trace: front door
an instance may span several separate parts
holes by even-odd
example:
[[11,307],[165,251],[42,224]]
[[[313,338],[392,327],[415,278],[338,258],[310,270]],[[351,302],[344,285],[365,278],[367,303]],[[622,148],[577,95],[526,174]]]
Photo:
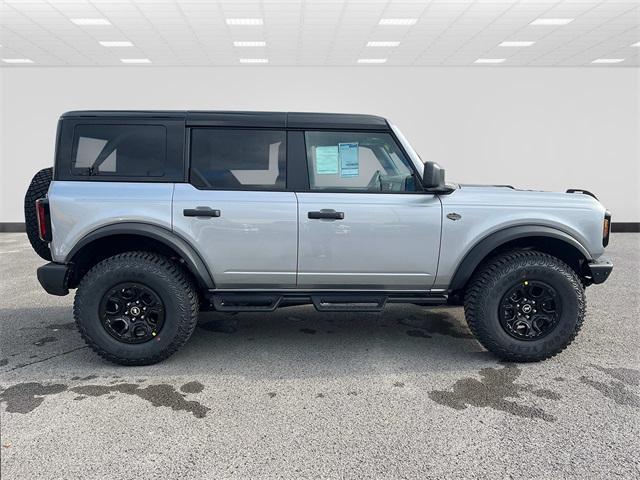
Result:
[[441,222],[441,203],[437,196],[418,191],[415,175],[409,162],[390,134],[373,132],[322,132],[305,132],[310,191],[298,193],[299,227],[298,288],[332,289],[428,290],[434,282],[439,255]]
[[175,232],[190,242],[203,258],[211,273],[217,288],[246,289],[290,288],[296,285],[298,215],[296,194],[286,190],[286,132],[281,130],[210,128],[192,128],[190,147],[190,183],[175,184],[173,204],[173,227]]

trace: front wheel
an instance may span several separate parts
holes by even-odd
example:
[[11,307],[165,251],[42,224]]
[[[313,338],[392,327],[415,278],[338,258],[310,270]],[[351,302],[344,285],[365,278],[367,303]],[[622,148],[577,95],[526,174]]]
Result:
[[179,265],[163,256],[146,252],[126,252],[106,259],[94,266],[83,278],[76,293],[74,304],[74,316],[80,332],[87,344],[102,357],[112,362],[125,365],[146,365],[156,363],[169,357],[188,340],[196,326],[199,310],[198,294],[188,273]]
[[556,257],[537,251],[516,251],[501,254],[487,261],[474,275],[466,292],[464,305],[466,318],[470,329],[483,346],[504,360],[524,362],[545,360],[564,350],[573,340],[582,326],[586,308],[585,288],[574,270]]

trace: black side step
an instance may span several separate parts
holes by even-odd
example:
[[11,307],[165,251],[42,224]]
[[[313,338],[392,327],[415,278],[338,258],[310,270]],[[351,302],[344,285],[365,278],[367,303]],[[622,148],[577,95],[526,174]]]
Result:
[[369,295],[347,294],[318,294],[310,296],[315,308],[319,311],[381,311],[384,307],[388,297],[385,295]]
[[243,312],[260,311],[265,312],[274,311],[278,306],[282,299],[282,295],[274,294],[259,294],[255,293],[247,294],[226,293],[222,294],[215,294],[209,297],[216,311],[239,312]]
[[207,296],[208,303],[203,304],[203,309],[212,309],[224,312],[270,312],[279,307],[312,304],[319,311],[335,312],[340,311],[350,311],[375,312],[383,310],[387,303],[403,303],[421,305],[442,305],[447,304],[448,298],[445,294],[415,293],[367,292],[363,291],[355,292],[345,292],[293,291],[249,292],[236,291],[232,292],[224,291],[220,292],[210,291]]

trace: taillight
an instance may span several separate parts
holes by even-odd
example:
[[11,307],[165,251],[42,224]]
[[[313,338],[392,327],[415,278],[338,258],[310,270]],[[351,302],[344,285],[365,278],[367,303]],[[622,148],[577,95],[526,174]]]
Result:
[[603,246],[605,247],[608,245],[609,241],[611,225],[611,213],[607,211],[605,213],[605,217],[603,223]]
[[42,241],[51,242],[51,231],[49,215],[49,208],[48,201],[45,197],[40,199],[36,200],[36,211],[37,215],[39,236]]

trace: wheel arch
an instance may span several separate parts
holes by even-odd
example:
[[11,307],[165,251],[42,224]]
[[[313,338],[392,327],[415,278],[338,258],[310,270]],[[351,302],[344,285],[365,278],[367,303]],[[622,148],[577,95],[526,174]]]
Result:
[[453,276],[448,291],[457,292],[463,290],[474,273],[484,260],[491,257],[500,252],[515,248],[536,249],[555,256],[566,262],[582,277],[584,266],[591,258],[590,253],[579,241],[569,234],[561,230],[547,226],[533,225],[523,225],[506,228],[493,233],[480,240],[468,251],[459,264]]
[[135,222],[124,222],[100,227],[86,235],[70,250],[63,262],[73,264],[73,273],[68,280],[70,288],[76,287],[83,275],[94,265],[105,258],[122,252],[140,250],[151,251],[178,259],[194,277],[200,287],[204,289],[211,289],[215,287],[213,278],[206,265],[196,250],[185,240],[170,230],[157,225]]

